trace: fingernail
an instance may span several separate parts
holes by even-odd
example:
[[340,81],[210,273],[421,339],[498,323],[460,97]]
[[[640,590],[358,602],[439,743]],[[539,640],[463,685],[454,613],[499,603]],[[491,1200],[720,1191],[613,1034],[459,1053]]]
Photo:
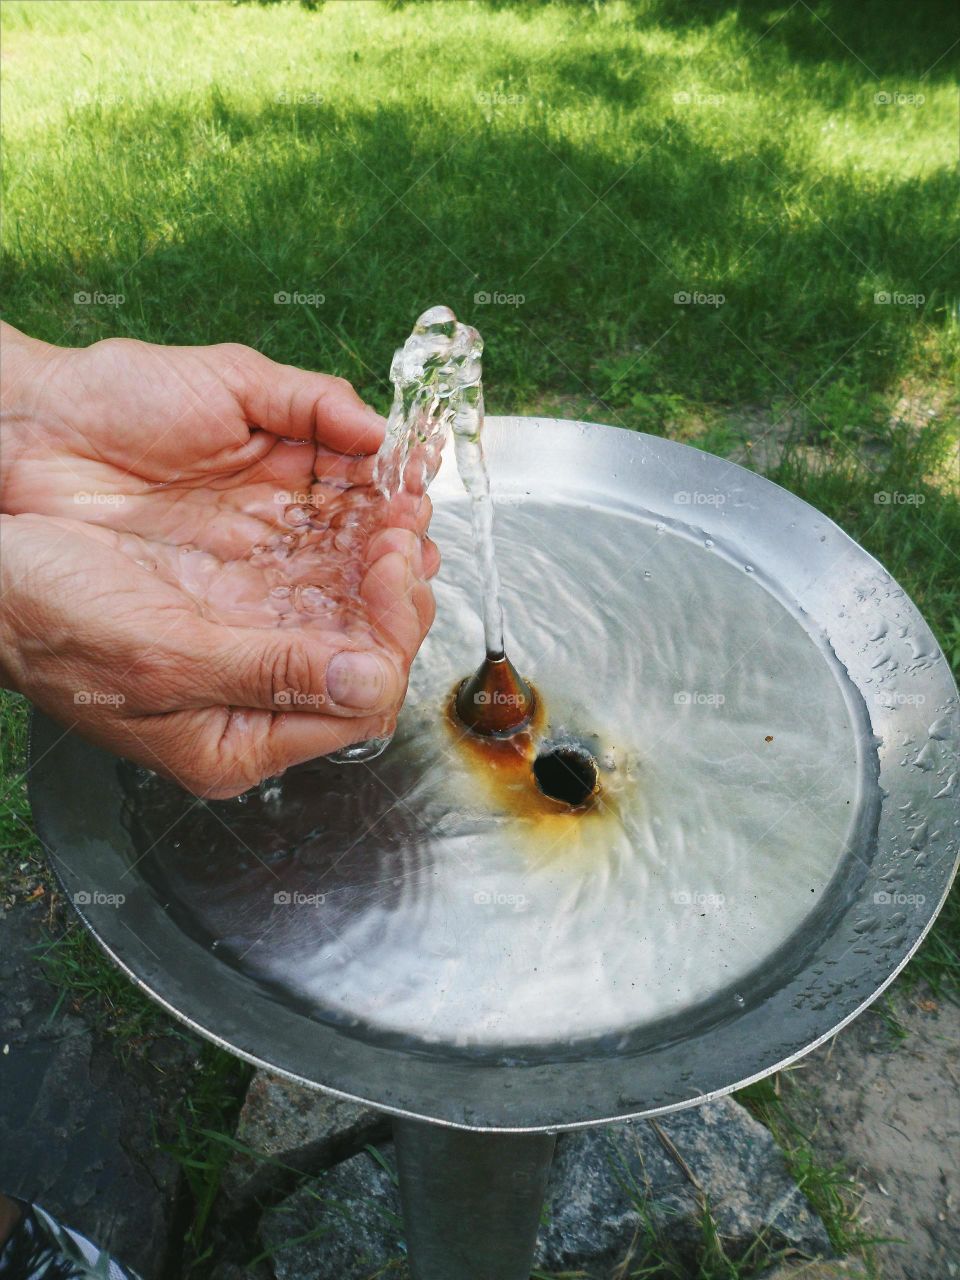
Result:
[[387,681],[387,672],[381,659],[370,653],[345,651],[335,655],[328,664],[326,676],[327,692],[334,702],[342,706],[358,709],[369,709],[377,706],[381,701]]

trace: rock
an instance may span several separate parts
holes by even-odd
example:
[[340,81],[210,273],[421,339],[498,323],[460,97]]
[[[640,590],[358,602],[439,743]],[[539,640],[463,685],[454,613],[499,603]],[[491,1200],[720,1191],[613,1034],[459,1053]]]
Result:
[[[710,1207],[728,1255],[744,1254],[759,1234],[773,1248],[790,1248],[810,1254],[831,1252],[827,1233],[790,1178],[783,1158],[767,1131],[736,1103],[726,1099],[649,1123],[641,1121],[561,1135],[548,1187],[545,1220],[538,1242],[535,1266],[543,1271],[580,1272],[605,1279],[620,1265],[647,1230],[682,1256],[691,1257],[701,1240],[702,1205]],[[263,1218],[262,1235],[265,1247],[278,1249],[272,1260],[278,1280],[318,1280],[334,1274],[341,1280],[364,1280],[402,1258],[399,1194],[391,1177],[366,1153],[337,1166],[320,1180],[306,1185]],[[393,1151],[387,1146],[382,1154],[393,1169]],[[283,1244],[297,1238],[296,1250]],[[312,1232],[315,1238],[306,1242],[299,1238]]]
[[389,1120],[381,1113],[336,1098],[260,1070],[251,1081],[238,1122],[236,1141],[251,1149],[249,1154],[236,1151],[225,1170],[220,1191],[232,1208],[239,1208],[250,1201],[273,1202],[295,1186],[301,1174],[315,1174],[360,1151],[367,1144],[387,1139],[390,1134]]
[[159,1073],[120,1062],[113,1046],[81,1017],[59,1011],[52,1019],[59,993],[41,977],[35,948],[45,941],[37,909],[20,903],[0,916],[0,953],[3,957],[3,981],[0,987],[0,1050],[0,1189],[38,1203],[65,1224],[78,1230],[149,1280],[164,1273],[168,1260],[168,1238],[179,1177],[175,1161],[158,1149],[154,1126],[165,1106],[158,1097]]
[[403,1255],[399,1200],[392,1147],[383,1152],[389,1171],[366,1151],[336,1166],[321,1178],[304,1184],[295,1194],[265,1214],[261,1222],[261,1243],[270,1255],[271,1264],[277,1280],[368,1280],[388,1267],[391,1280],[401,1280],[405,1273],[400,1267]]
[[792,1248],[811,1255],[831,1253],[827,1232],[792,1181],[782,1155],[767,1130],[731,1099],[723,1099],[649,1122],[639,1121],[560,1135],[548,1190],[548,1220],[539,1238],[535,1265],[546,1270],[613,1267],[621,1263],[636,1239],[663,1237],[681,1254],[691,1254],[702,1239],[703,1206],[710,1210],[728,1255],[743,1254],[760,1234],[772,1248]]

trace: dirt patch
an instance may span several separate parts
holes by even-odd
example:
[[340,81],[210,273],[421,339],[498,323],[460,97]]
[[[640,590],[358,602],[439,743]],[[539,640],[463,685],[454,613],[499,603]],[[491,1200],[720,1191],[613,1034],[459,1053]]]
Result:
[[856,1180],[863,1194],[861,1224],[865,1234],[895,1242],[878,1245],[877,1252],[883,1280],[928,1280],[960,1276],[960,1007],[901,991],[892,998],[893,1013],[907,1036],[901,1039],[878,1012],[868,1011],[825,1046],[804,1059],[785,1081],[785,1100],[789,1113],[803,1128],[820,1163],[841,1163]]

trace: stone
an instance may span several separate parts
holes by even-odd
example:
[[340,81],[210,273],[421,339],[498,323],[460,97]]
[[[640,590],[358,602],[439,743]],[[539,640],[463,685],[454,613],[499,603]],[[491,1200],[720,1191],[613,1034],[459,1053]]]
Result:
[[[640,1121],[560,1135],[548,1186],[544,1225],[539,1234],[535,1264],[540,1271],[585,1272],[598,1280],[612,1275],[648,1231],[680,1255],[692,1257],[702,1239],[701,1224],[704,1205],[712,1212],[728,1255],[743,1255],[760,1234],[772,1249],[791,1249],[809,1255],[831,1253],[826,1231],[792,1181],[783,1158],[768,1131],[735,1102],[725,1099],[654,1121]],[[341,1164],[315,1182],[308,1183],[265,1216],[260,1227],[264,1246],[270,1249],[277,1280],[320,1280],[334,1274],[341,1280],[363,1280],[385,1268],[399,1267],[403,1254],[399,1196],[393,1176],[393,1150],[382,1149],[389,1173],[367,1152]],[[293,1238],[297,1247],[283,1246]]]
[[221,1193],[234,1209],[254,1200],[271,1203],[295,1186],[302,1174],[315,1174],[362,1150],[366,1144],[386,1140],[390,1134],[390,1122],[384,1114],[336,1098],[261,1070],[252,1077],[239,1118],[235,1138],[248,1152],[234,1151],[221,1180]]
[[158,1096],[160,1074],[139,1063],[121,1063],[112,1044],[81,1016],[58,1009],[58,993],[41,975],[36,948],[48,940],[41,928],[45,907],[20,902],[0,914],[0,1028],[0,1190],[35,1201],[68,1226],[77,1229],[149,1280],[164,1274],[173,1258],[167,1246],[180,1176],[175,1161],[158,1148],[154,1126],[166,1104]]
[[618,1266],[637,1239],[663,1237],[682,1254],[692,1254],[702,1237],[703,1208],[709,1209],[728,1255],[743,1254],[759,1235],[774,1249],[791,1248],[808,1255],[831,1254],[827,1233],[791,1178],[784,1159],[768,1131],[731,1099],[724,1099],[650,1121],[637,1121],[560,1135],[548,1190],[548,1218],[538,1240],[536,1266],[546,1270]]
[[319,1179],[304,1184],[286,1200],[263,1215],[260,1230],[261,1243],[268,1252],[276,1280],[367,1280],[388,1268],[391,1280],[402,1280],[403,1249],[399,1199],[392,1146],[382,1152],[387,1168],[366,1151],[336,1166]]

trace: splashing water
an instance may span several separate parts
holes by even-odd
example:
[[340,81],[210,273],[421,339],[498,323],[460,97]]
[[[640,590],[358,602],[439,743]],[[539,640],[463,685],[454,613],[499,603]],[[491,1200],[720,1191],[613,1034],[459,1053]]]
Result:
[[[471,501],[475,554],[480,576],[485,645],[489,658],[504,657],[503,617],[493,539],[493,507],[481,439],[484,412],[481,369],[482,341],[476,329],[459,323],[450,307],[436,306],[421,314],[404,346],[394,353],[390,374],[395,389],[386,434],[374,466],[374,486],[387,502],[405,488],[414,493],[424,493],[439,467],[441,450],[448,432],[452,430],[458,472]],[[347,747],[327,758],[337,763],[362,762],[381,754],[391,739],[381,737]]]
[[452,428],[458,472],[471,501],[475,546],[481,578],[485,644],[490,657],[503,653],[503,619],[493,541],[493,508],[481,440],[484,412],[481,376],[482,339],[474,328],[460,324],[451,309],[438,305],[421,314],[408,341],[395,354],[391,369],[395,394],[384,441],[376,462],[375,481],[384,498],[392,498],[404,482],[412,489],[419,484],[425,491],[439,464],[439,453],[448,430]]
[[[375,459],[350,459],[318,449],[313,464],[316,477],[305,492],[280,492],[267,483],[245,502],[242,514],[246,540],[239,545],[214,525],[207,532],[204,546],[165,547],[151,567],[192,595],[202,614],[227,625],[288,628],[315,627],[362,646],[374,639],[360,593],[365,570],[362,552],[369,538],[390,519],[389,504],[403,494],[422,496],[437,472],[446,435],[452,430],[458,469],[472,501],[476,554],[483,586],[483,613],[487,650],[493,654],[503,651],[503,626],[492,538],[492,505],[480,438],[483,416],[480,357],[483,342],[474,328],[460,324],[449,308],[438,306],[422,313],[405,345],[395,353],[390,372],[395,391],[385,438]],[[367,760],[381,753],[391,739],[381,738],[349,746],[327,758],[339,763]],[[130,538],[129,554],[143,557],[138,539]],[[294,447],[314,448],[306,442],[284,441]]]

